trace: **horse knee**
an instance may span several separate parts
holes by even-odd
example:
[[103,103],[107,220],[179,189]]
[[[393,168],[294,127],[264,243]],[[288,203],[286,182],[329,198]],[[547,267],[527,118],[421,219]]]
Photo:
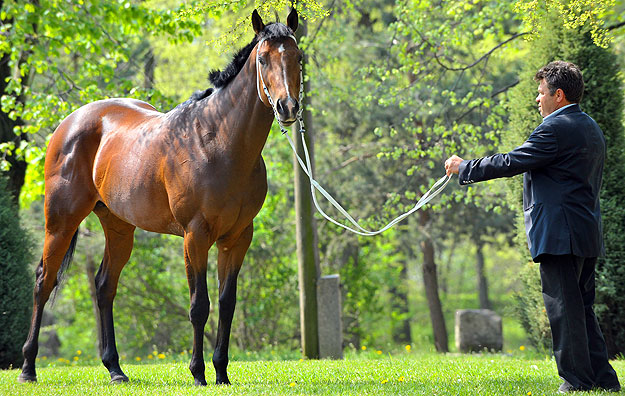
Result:
[[236,304],[236,296],[226,295],[225,296],[221,296],[219,299],[219,311],[220,315],[225,315],[232,316],[234,312]]

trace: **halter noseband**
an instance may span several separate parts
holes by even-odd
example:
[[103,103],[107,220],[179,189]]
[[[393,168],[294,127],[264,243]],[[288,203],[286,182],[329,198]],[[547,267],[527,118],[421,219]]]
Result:
[[[264,81],[261,69],[260,70],[259,53],[260,46],[268,39],[263,37],[257,45],[256,61],[257,77],[257,90],[260,101],[264,103],[260,90],[262,85],[263,91],[267,98],[274,112],[274,115],[278,123],[283,134],[288,132],[282,124],[278,115],[277,109]],[[302,64],[300,60],[300,81],[299,104],[299,109],[296,116],[300,124],[300,131],[302,134],[305,130],[302,116],[303,106],[302,100],[303,98],[303,87]],[[286,37],[292,38],[297,45],[297,40],[292,34]]]

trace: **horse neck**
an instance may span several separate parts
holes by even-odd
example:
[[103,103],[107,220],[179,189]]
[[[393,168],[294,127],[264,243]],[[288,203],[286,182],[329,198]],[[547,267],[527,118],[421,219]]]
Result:
[[219,107],[218,113],[223,116],[218,133],[222,134],[221,138],[226,142],[224,148],[228,153],[230,157],[254,165],[260,157],[261,152],[266,142],[274,117],[273,111],[262,103],[258,96],[256,76],[256,49],[254,49],[243,68],[235,78],[225,87],[215,93],[214,105]]

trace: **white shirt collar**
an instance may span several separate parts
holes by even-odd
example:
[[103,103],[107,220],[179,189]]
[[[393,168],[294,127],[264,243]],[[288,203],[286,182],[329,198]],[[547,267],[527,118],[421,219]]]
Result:
[[577,104],[578,103],[571,103],[571,104],[564,106],[556,110],[545,117],[544,116],[543,121],[558,114],[567,108]]

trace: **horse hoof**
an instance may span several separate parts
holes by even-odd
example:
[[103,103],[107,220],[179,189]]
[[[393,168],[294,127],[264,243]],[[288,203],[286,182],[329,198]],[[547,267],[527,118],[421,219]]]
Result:
[[207,384],[207,382],[203,379],[195,379],[195,386],[206,386]]
[[227,377],[224,379],[217,379],[216,381],[216,385],[232,385]]
[[111,379],[110,383],[113,384],[119,384],[124,383],[129,381],[128,377],[126,375],[122,374],[114,374],[116,375],[111,375]]
[[18,382],[21,383],[36,383],[37,381],[36,375],[31,375],[23,373],[21,373],[18,378]]

